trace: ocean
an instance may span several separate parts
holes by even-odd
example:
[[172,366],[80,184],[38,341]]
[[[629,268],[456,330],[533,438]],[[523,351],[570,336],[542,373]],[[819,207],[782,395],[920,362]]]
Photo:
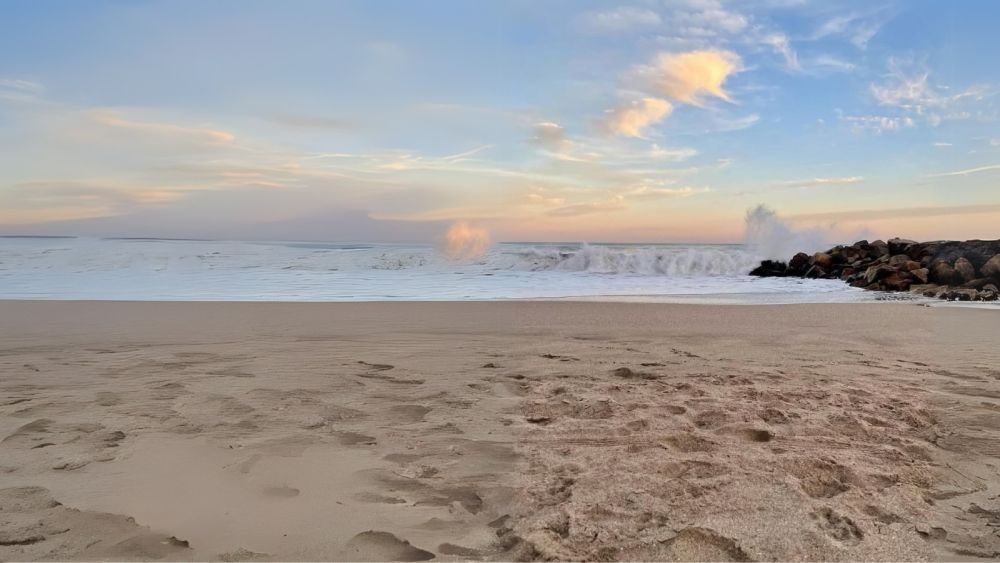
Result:
[[887,295],[861,291],[839,281],[765,278],[746,276],[762,257],[744,245],[499,243],[475,259],[453,260],[434,245],[182,240],[0,237],[0,299],[112,300],[315,301],[572,299],[739,303],[794,303],[871,301],[887,299]]

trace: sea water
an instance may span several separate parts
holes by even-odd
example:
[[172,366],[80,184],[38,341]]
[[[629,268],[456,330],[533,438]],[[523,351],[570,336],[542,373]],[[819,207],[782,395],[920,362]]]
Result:
[[745,245],[499,243],[475,259],[454,260],[434,245],[131,239],[57,238],[0,238],[0,299],[290,301],[586,299],[744,303],[852,302],[884,299],[886,295],[857,290],[840,281],[750,277],[748,273],[762,257]]

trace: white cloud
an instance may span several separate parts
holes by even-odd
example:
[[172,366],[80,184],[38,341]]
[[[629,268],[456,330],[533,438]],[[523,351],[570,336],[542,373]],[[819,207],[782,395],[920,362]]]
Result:
[[965,176],[987,172],[990,172],[1000,170],[1000,164],[995,165],[990,165],[957,171],[949,172],[927,175],[926,177],[934,178],[935,177],[944,177]]
[[823,72],[850,72],[856,69],[857,65],[829,55],[820,55],[808,60],[803,66],[816,71]]
[[187,141],[216,145],[230,143],[236,138],[233,134],[226,131],[211,128],[182,126],[160,121],[142,121],[126,118],[117,112],[109,110],[91,110],[88,115],[92,123],[102,127],[140,134],[147,137],[172,138],[181,138]]
[[657,98],[644,98],[637,101],[623,105],[608,111],[608,115],[603,122],[606,129],[613,134],[631,137],[641,137],[644,129],[651,125],[662,121],[668,117],[673,110],[673,106],[668,101]]
[[792,180],[783,182],[779,185],[790,187],[817,187],[833,185],[847,185],[860,183],[864,181],[864,177],[858,176],[851,176],[847,177],[823,177],[799,180]]
[[627,199],[642,200],[650,200],[669,199],[684,198],[709,192],[711,190],[706,187],[699,187],[659,188],[643,186],[620,194]]
[[597,33],[614,33],[630,31],[658,26],[662,23],[659,14],[651,10],[632,7],[621,7],[610,10],[586,12],[577,17],[577,25],[584,30]]
[[953,146],[953,143],[945,142],[936,142],[932,143],[932,146],[939,147],[949,147]]
[[742,70],[742,62],[739,56],[732,52],[723,50],[700,50],[681,53],[659,53],[651,64],[636,67],[631,74],[632,79],[639,88],[651,93],[684,103],[701,106],[705,96],[731,101],[730,96],[724,88],[726,80],[732,75]]
[[859,116],[851,116],[841,115],[839,120],[849,123],[855,132],[870,132],[878,135],[888,131],[896,131],[908,128],[912,128],[916,125],[915,121],[910,117],[877,116],[873,115]]
[[894,109],[924,121],[931,126],[937,126],[946,120],[964,120],[973,118],[975,114],[967,109],[970,105],[984,100],[990,93],[989,89],[982,85],[974,85],[957,92],[946,86],[937,85],[932,82],[930,71],[910,61],[891,58],[886,82],[869,86],[872,96],[880,105]]
[[571,151],[574,145],[567,135],[564,128],[559,124],[552,122],[541,122],[533,125],[531,140],[534,144],[545,150],[558,154],[565,154]]
[[802,69],[796,53],[792,47],[788,36],[782,33],[773,33],[763,38],[763,43],[772,47],[776,53],[783,57],[787,69],[793,71],[798,71]]
[[819,26],[813,34],[813,39],[821,39],[833,35],[844,35],[850,43],[859,49],[865,50],[872,39],[878,34],[881,29],[891,18],[891,14],[884,10],[876,10],[866,14],[854,13],[833,17]]
[[749,24],[749,19],[740,13],[727,9],[721,2],[714,0],[695,0],[697,1],[675,2],[669,6],[673,10],[668,18],[672,31],[677,33],[705,37],[714,36],[720,34],[736,34],[745,30]]
[[750,114],[745,116],[736,118],[727,118],[715,117],[712,131],[717,132],[737,131],[749,128],[759,122],[761,118],[758,114]]
[[0,78],[0,101],[25,102],[30,102],[35,100],[44,92],[44,88],[41,84],[32,81],[17,79],[6,79]]

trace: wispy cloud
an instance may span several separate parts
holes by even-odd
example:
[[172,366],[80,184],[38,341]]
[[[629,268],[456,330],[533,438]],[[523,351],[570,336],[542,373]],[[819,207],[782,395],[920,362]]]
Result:
[[144,135],[163,137],[183,138],[187,140],[212,144],[227,144],[235,140],[235,136],[231,133],[223,130],[210,128],[184,126],[158,121],[144,121],[127,118],[114,111],[101,109],[90,111],[88,115],[92,123],[106,128],[134,132]]
[[891,219],[907,218],[911,217],[920,218],[962,215],[991,214],[1000,212],[1000,204],[988,204],[986,205],[942,206],[908,207],[902,208],[861,209],[792,215],[789,219],[800,220],[843,221],[861,221],[893,218]]
[[572,217],[617,211],[621,211],[627,209],[622,199],[613,199],[601,202],[582,203],[563,206],[552,209],[546,212],[547,215],[554,217]]
[[846,177],[825,177],[785,181],[780,183],[781,186],[792,187],[817,187],[835,185],[842,185],[857,184],[863,182],[866,178],[859,176],[848,176]]
[[787,69],[791,71],[800,71],[802,67],[799,62],[798,55],[792,47],[788,36],[783,33],[773,33],[768,35],[763,39],[763,43],[770,46],[775,52],[783,57]]
[[923,115],[932,110],[946,108],[964,100],[981,100],[989,91],[984,85],[977,85],[955,93],[949,93],[950,89],[936,86],[930,82],[930,71],[914,67],[913,63],[894,58],[890,59],[888,81],[883,84],[871,84],[871,92],[876,101],[882,105],[901,109]]
[[541,122],[533,125],[530,141],[537,146],[553,154],[563,156],[568,156],[575,146],[573,142],[569,138],[564,128],[557,123],[551,122]]
[[858,68],[856,64],[841,59],[830,55],[818,55],[803,62],[802,66],[811,72],[820,74],[838,72],[852,72]]
[[821,39],[833,35],[844,35],[852,45],[862,50],[867,49],[869,43],[892,18],[895,13],[885,8],[876,8],[867,12],[857,12],[835,16],[826,20],[816,28],[813,34],[813,39]]
[[1000,164],[990,165],[955,171],[926,175],[927,178],[944,177],[965,176],[995,171],[1000,170]]
[[655,27],[662,23],[659,14],[646,8],[628,7],[620,7],[609,10],[585,12],[575,19],[578,27],[587,32],[602,33],[614,33],[627,32]]
[[737,196],[756,195],[779,191],[803,189],[820,188],[834,186],[856,185],[864,182],[866,178],[859,176],[847,176],[843,177],[822,177],[781,181],[766,187],[759,189],[747,190],[734,192],[731,194]]
[[655,200],[685,198],[701,194],[707,193],[712,190],[707,187],[667,187],[661,188],[643,186],[624,192],[621,194],[625,199],[640,200]]
[[713,120],[713,126],[711,130],[715,132],[725,132],[743,130],[751,127],[758,123],[761,119],[758,114],[750,114],[742,117],[730,118],[715,116]]
[[891,132],[914,127],[916,124],[913,118],[909,117],[878,116],[874,115],[856,116],[840,115],[839,119],[844,122],[848,123],[855,132],[860,133],[868,132],[878,135],[888,131]]
[[20,79],[0,78],[0,101],[17,102],[30,102],[35,100],[44,93],[44,87],[39,83],[27,80]]
[[267,118],[267,120],[277,124],[290,127],[335,130],[342,130],[355,128],[355,124],[350,121],[338,118],[318,116],[314,116],[287,114],[276,114]]

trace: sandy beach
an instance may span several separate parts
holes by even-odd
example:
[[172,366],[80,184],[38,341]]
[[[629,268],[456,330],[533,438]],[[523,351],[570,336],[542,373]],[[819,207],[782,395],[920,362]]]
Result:
[[1000,315],[993,311],[896,304],[761,306],[724,306],[578,302],[354,303],[335,304],[56,302],[0,301],[0,560],[463,560],[467,559],[712,560],[976,560],[1000,557]]

